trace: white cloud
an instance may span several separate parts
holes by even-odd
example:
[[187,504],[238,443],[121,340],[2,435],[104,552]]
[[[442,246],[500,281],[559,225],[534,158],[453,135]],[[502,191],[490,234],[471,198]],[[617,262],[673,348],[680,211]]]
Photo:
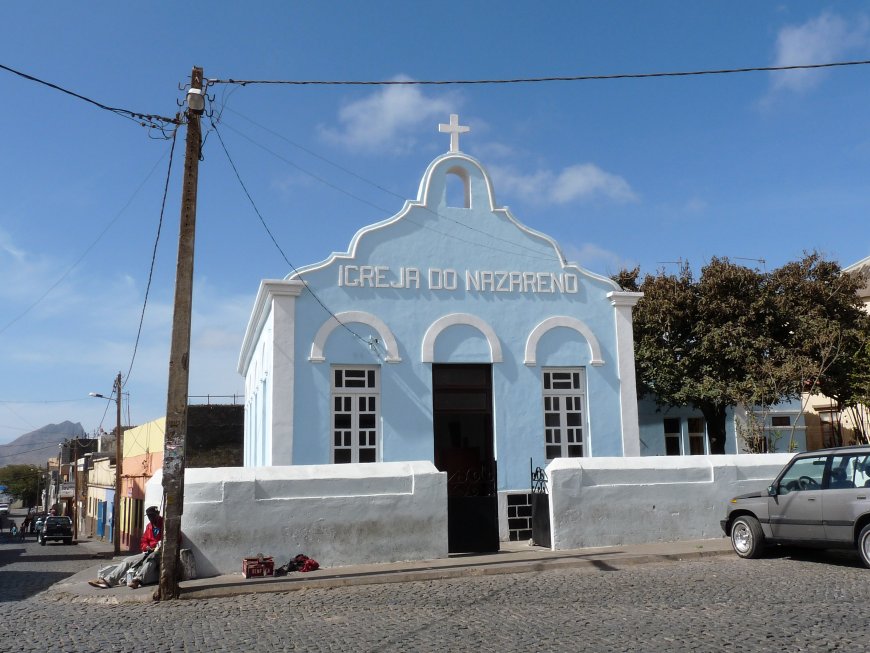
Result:
[[577,201],[600,197],[623,203],[638,201],[637,196],[628,183],[623,177],[605,171],[591,163],[570,165],[559,172],[542,170],[529,174],[523,174],[510,167],[492,166],[490,170],[496,182],[496,188],[500,193],[515,194],[527,200],[540,204],[551,204],[562,205]]
[[[775,66],[785,66],[833,62],[856,50],[864,50],[868,45],[868,21],[865,15],[854,21],[848,22],[840,16],[826,10],[820,15],[800,25],[790,25],[781,29],[778,35],[776,46]],[[805,91],[818,84],[822,76],[822,70],[818,69],[779,72],[773,73],[773,91],[784,90]]]
[[690,197],[683,205],[682,209],[684,213],[695,215],[703,214],[708,210],[708,203],[703,199],[696,197]]
[[618,273],[622,269],[632,269],[636,264],[612,251],[591,243],[586,243],[579,247],[572,245],[563,246],[563,253],[568,261],[576,263],[582,267],[608,276]]
[[[456,112],[456,98],[426,96],[418,86],[395,85],[382,87],[366,98],[345,105],[338,111],[339,128],[320,126],[321,135],[329,141],[357,151],[371,151],[400,153],[411,149],[415,143],[414,132],[419,133],[419,127],[424,123],[432,123],[436,118],[445,121],[451,112]],[[408,78],[398,76],[398,80]]]
[[25,252],[22,250],[16,247],[8,233],[7,233],[0,229],[0,251],[4,252],[19,262],[23,262],[25,258]]

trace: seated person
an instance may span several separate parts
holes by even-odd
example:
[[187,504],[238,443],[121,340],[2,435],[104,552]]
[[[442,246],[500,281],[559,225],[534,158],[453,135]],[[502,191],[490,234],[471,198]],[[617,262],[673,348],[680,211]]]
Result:
[[[146,511],[149,522],[146,526],[140,542],[141,553],[136,555],[125,558],[120,562],[101,568],[97,579],[88,582],[91,586],[104,589],[126,583],[131,589],[135,589],[142,585],[156,582],[159,576],[160,558],[164,521],[156,506],[151,506]],[[131,569],[133,572],[131,581],[127,582],[126,576]]]
[[831,480],[829,486],[830,489],[846,489],[855,487],[853,483],[847,479],[846,469],[841,468],[833,468],[831,474],[832,472]]

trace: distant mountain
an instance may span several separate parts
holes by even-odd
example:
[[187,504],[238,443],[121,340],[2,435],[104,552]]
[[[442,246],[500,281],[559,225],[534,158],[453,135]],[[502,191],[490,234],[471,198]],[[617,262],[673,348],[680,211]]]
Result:
[[50,424],[20,436],[8,444],[0,444],[0,467],[12,464],[31,464],[43,466],[49,458],[55,458],[58,454],[58,444],[68,439],[86,437],[82,424],[65,421],[59,424]]

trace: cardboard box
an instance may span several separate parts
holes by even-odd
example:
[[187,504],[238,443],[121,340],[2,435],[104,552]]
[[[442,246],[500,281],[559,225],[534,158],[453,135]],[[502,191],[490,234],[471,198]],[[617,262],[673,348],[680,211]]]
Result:
[[245,578],[272,576],[274,575],[274,562],[272,556],[243,557],[243,574]]

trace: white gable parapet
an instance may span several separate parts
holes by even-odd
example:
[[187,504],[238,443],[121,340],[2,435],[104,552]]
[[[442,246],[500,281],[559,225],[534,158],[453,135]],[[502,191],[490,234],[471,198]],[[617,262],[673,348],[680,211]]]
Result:
[[[324,567],[442,558],[447,556],[446,474],[438,471],[430,462],[413,462],[244,468],[191,468],[185,474],[183,546],[193,551],[199,576],[205,577],[241,572],[242,558],[262,554],[273,557],[277,567],[302,552],[318,561]],[[146,485],[146,501],[160,506],[162,472],[158,472]]]
[[718,521],[724,518],[728,501],[731,497],[755,490],[763,490],[793,454],[747,454],[683,457],[579,458],[554,460],[546,469],[550,503],[552,548],[557,550],[654,542],[720,538],[724,536]]

